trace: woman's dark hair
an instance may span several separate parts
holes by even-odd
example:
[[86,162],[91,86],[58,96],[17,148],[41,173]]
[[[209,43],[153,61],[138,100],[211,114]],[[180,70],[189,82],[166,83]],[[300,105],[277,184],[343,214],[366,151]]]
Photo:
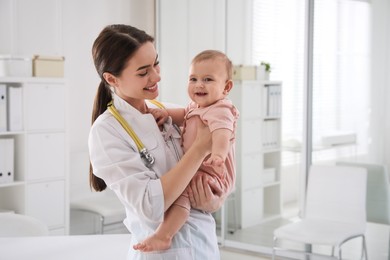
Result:
[[[92,53],[94,64],[101,81],[98,87],[94,102],[92,114],[92,123],[107,109],[107,105],[112,99],[111,90],[109,84],[104,80],[103,73],[108,72],[115,76],[120,76],[128,61],[143,44],[147,42],[153,42],[155,39],[143,31],[131,26],[122,24],[114,24],[104,28],[94,42],[92,49]],[[91,187],[92,188],[97,191],[103,191],[107,186],[105,182],[100,178],[94,175],[92,165],[90,164],[89,182]]]

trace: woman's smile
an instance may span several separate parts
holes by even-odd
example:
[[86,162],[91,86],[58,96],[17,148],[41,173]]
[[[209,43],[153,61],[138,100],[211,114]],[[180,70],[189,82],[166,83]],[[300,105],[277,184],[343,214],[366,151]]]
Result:
[[156,84],[150,87],[145,87],[144,90],[148,91],[153,93],[157,91],[158,87],[158,84]]

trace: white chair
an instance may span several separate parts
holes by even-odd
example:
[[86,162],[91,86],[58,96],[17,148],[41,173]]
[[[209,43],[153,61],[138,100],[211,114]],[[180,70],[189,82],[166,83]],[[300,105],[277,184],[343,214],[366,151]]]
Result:
[[124,206],[114,194],[95,194],[88,197],[72,201],[70,206],[71,210],[71,214],[79,212],[86,212],[98,216],[100,224],[99,225],[99,229],[97,233],[104,234],[107,227],[117,225],[122,223],[124,228],[123,220],[126,218],[126,214]]
[[[273,260],[276,255],[276,251],[284,249],[279,245],[282,240],[294,241],[310,247],[313,245],[329,246],[332,250],[332,258],[336,248],[338,251],[338,259],[342,259],[342,247],[345,242],[358,237],[362,237],[362,248],[361,257],[367,259],[367,253],[365,237],[366,221],[366,186],[367,171],[362,168],[339,166],[325,166],[313,165],[310,169],[308,185],[306,197],[305,216],[298,222],[288,224],[279,228],[274,231]],[[286,250],[308,254],[315,254],[311,252],[301,251],[284,248]]]
[[[366,206],[367,222],[379,223],[380,224],[390,225],[390,188],[389,177],[386,165],[365,163],[345,162],[338,162],[335,164],[343,166],[361,167],[367,169],[367,189]],[[390,260],[390,235],[389,237],[388,259]]]
[[35,236],[45,236],[49,234],[48,227],[42,222],[35,218],[25,215],[10,213],[0,213],[0,237],[12,237]]

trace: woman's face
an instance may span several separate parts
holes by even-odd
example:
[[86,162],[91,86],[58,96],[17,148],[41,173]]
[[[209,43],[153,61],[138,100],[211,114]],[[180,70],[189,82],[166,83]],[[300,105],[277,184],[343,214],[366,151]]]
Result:
[[160,68],[157,54],[154,46],[151,42],[147,42],[140,47],[134,55],[128,61],[126,66],[119,77],[114,77],[114,84],[110,83],[111,85],[115,87],[115,91],[117,95],[139,110],[144,108],[144,99],[155,99],[158,95],[158,83],[161,79],[160,74]]

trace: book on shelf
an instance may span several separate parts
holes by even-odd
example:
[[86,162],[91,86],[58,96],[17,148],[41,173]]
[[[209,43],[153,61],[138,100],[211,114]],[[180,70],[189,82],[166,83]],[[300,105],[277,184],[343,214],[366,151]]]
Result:
[[8,121],[7,119],[8,125],[8,131],[22,131],[23,129],[23,121],[22,114],[23,116],[22,105],[22,87],[8,86]]
[[277,117],[281,115],[281,85],[279,84],[268,84],[264,86],[265,88],[263,102],[263,106],[264,116],[267,117]]
[[0,84],[0,132],[3,132],[7,131],[7,106],[7,86],[4,84]]
[[263,126],[263,146],[265,149],[269,149],[278,148],[280,145],[280,128],[279,130],[280,125],[278,121],[276,120],[265,120]]
[[3,183],[10,183],[14,181],[14,139],[12,138],[7,138],[3,139],[0,139],[0,184]]

